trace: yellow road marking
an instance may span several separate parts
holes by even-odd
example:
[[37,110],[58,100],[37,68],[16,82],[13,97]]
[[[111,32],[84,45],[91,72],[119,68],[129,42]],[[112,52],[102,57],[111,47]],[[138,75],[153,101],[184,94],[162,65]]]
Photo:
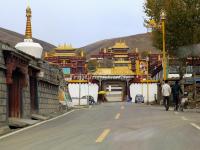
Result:
[[189,120],[185,117],[183,115],[182,118],[181,116],[182,120],[187,121]]
[[194,123],[190,123],[192,126],[199,130],[200,130],[200,126],[199,126]]
[[108,135],[110,133],[110,129],[105,129],[99,137],[97,138],[96,143],[100,143],[104,141],[104,140]]
[[125,107],[123,106],[121,106],[121,108],[123,111]]
[[176,115],[180,113],[178,112],[174,112]]
[[116,120],[118,120],[120,116],[120,113],[118,113],[115,117]]

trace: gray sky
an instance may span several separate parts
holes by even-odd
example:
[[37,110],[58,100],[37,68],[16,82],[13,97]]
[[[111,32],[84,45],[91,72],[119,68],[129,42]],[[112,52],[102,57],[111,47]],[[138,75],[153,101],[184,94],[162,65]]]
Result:
[[[137,34],[146,32],[146,30],[143,26],[143,19],[145,15],[143,11],[143,6],[144,0],[30,0],[30,4],[32,9],[33,15],[32,20],[33,32],[33,36],[40,39],[51,43],[56,45],[64,43],[71,43],[75,47],[80,47],[101,40],[111,38]],[[12,30],[24,34],[26,20],[25,15],[25,11],[27,4],[27,0],[1,0],[0,17],[0,26],[4,28]]]

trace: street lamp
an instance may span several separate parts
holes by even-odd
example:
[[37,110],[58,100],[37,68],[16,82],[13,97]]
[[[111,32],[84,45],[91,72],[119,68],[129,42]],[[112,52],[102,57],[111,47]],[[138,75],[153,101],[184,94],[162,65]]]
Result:
[[165,10],[161,10],[160,15],[161,26],[160,27],[160,23],[156,23],[154,19],[149,20],[146,26],[148,27],[146,28],[158,29],[162,28],[162,38],[163,52],[162,50],[163,56],[162,62],[163,66],[163,80],[167,80],[167,67],[166,52],[166,37],[165,28],[166,14]]
[[160,17],[162,25],[162,32],[163,46],[163,76],[164,82],[167,78],[167,65],[166,62],[167,64],[166,57],[166,38],[165,40],[166,37],[165,32],[165,28],[166,14],[165,10],[161,10]]
[[91,81],[90,83],[91,78],[90,80],[90,76],[89,73],[87,77],[88,81],[88,94],[87,98],[88,108],[89,106],[89,100],[90,96],[89,98],[90,93],[90,89]]
[[146,77],[147,83],[147,105],[149,105],[149,57],[147,55],[146,59],[147,67],[147,79]]

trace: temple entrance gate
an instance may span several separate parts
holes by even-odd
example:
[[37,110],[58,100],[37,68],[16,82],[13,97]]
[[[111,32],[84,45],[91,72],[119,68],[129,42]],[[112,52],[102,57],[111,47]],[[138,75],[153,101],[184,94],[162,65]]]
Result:
[[131,85],[133,78],[134,80],[134,76],[117,76],[119,75],[111,76],[105,76],[107,75],[101,76],[93,75],[93,83],[94,83],[98,84],[99,88],[99,91],[106,91],[106,94],[102,97],[100,94],[98,101],[101,101],[106,102],[104,101],[111,102],[120,102],[130,100],[130,83]]
[[106,93],[105,97],[108,102],[121,102],[125,100],[126,100],[127,91],[126,88],[126,82],[124,81],[119,81],[115,80],[113,81],[104,81],[102,87],[103,90],[107,92],[107,95]]

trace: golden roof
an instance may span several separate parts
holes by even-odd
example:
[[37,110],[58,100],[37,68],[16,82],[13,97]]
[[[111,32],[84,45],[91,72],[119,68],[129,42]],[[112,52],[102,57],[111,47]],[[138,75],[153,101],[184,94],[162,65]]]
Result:
[[124,40],[124,42],[122,41],[118,42],[116,42],[114,46],[111,48],[121,49],[125,49],[129,48],[125,42]]
[[122,67],[107,68],[97,68],[96,72],[93,73],[93,75],[116,75],[120,76],[123,75],[127,76],[134,75],[136,74],[130,69],[129,68],[128,66],[124,66]]
[[65,44],[61,45],[58,45],[58,47],[54,49],[57,50],[75,50],[75,48],[72,48],[74,47],[70,44]]
[[[76,56],[75,50],[77,49],[73,48],[71,44],[67,45],[69,44],[62,44],[64,45],[60,45],[56,48],[51,51],[47,52],[47,54],[45,54],[45,57],[50,57],[65,56],[72,56],[70,57]],[[60,50],[64,52],[61,52],[57,53],[56,50]],[[67,49],[68,52],[66,52]]]
[[50,51],[52,52],[48,52],[45,54],[45,58],[49,57],[53,57],[62,56],[60,57],[64,56],[67,56],[72,57],[76,56],[76,53],[57,53],[54,51]]

